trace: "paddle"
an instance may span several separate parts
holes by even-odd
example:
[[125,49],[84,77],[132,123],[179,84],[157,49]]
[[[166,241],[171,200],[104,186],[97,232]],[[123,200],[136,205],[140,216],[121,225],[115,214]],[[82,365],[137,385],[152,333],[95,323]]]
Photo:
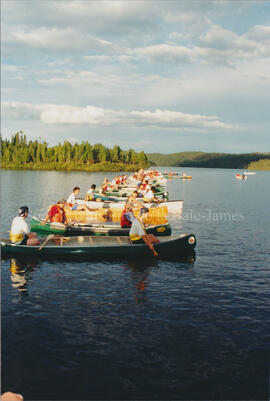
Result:
[[42,250],[45,245],[48,241],[54,237],[54,234],[49,234],[44,242],[40,247],[38,250],[38,251]]

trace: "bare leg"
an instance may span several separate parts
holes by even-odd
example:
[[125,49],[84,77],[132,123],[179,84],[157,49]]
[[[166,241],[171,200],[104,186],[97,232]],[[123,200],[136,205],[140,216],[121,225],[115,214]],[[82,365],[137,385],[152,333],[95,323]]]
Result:
[[40,242],[38,238],[29,238],[27,241],[27,245],[29,246],[33,246],[41,244],[40,243]]
[[155,234],[148,234],[149,241],[152,243],[159,243],[160,242],[158,238],[153,235]]

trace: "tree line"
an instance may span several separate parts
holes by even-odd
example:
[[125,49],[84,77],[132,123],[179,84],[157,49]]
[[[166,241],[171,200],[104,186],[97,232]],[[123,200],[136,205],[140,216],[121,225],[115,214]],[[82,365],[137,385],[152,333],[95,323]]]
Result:
[[132,149],[126,150],[122,150],[117,144],[111,149],[99,143],[92,145],[86,141],[79,143],[72,144],[65,140],[63,144],[59,143],[55,146],[49,146],[47,142],[38,140],[28,141],[26,135],[21,131],[14,134],[10,140],[0,138],[1,146],[1,154],[2,168],[19,168],[42,169],[67,169],[90,170],[113,170],[111,171],[124,170],[133,171],[139,168],[144,168],[149,165],[146,154],[142,151],[138,153]]
[[150,153],[146,155],[151,165],[162,166],[196,167],[219,168],[249,169],[254,169],[260,166],[260,168],[264,167],[264,169],[269,170],[270,153],[246,153],[240,154],[218,153],[194,152],[181,152],[172,154]]

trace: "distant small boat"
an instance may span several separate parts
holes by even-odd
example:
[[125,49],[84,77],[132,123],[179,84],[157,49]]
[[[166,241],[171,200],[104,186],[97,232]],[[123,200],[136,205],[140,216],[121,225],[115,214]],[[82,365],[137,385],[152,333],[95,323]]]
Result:
[[236,179],[247,179],[247,176],[244,174],[236,173],[238,174],[235,174]]
[[192,179],[192,176],[184,175],[180,175],[176,174],[168,175],[170,174],[166,175],[164,174],[165,177],[169,179],[173,178],[174,179]]

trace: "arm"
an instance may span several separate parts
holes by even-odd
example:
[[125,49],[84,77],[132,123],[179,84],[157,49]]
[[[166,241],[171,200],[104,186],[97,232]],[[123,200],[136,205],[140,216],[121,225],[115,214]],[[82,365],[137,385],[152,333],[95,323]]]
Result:
[[45,225],[47,221],[51,218],[51,211],[53,206],[51,206],[46,217],[43,222],[42,225]]
[[45,225],[48,220],[49,220],[50,216],[49,214],[48,214],[42,223],[42,225]]
[[154,256],[158,256],[158,254],[155,250],[153,245],[149,239],[147,234],[143,235],[142,237],[145,243],[153,253]]

